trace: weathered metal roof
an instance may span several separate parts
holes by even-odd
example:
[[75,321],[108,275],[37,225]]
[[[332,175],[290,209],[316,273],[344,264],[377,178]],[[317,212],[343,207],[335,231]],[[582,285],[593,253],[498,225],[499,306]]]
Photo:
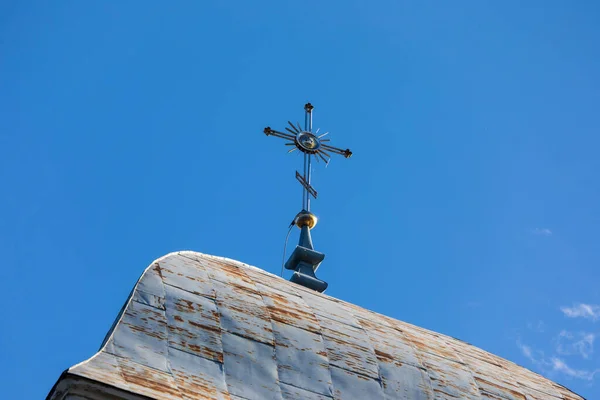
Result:
[[[582,398],[561,386],[533,372],[457,339],[423,329],[307,289],[259,269],[236,261],[190,252],[168,254],[154,262],[143,274],[99,352],[90,359],[67,370],[61,379],[73,378],[96,382],[131,394],[153,399],[226,399],[240,400],[297,399],[321,400],[332,399],[465,399],[574,400]],[[59,382],[49,395],[49,399],[62,399],[66,392]]]

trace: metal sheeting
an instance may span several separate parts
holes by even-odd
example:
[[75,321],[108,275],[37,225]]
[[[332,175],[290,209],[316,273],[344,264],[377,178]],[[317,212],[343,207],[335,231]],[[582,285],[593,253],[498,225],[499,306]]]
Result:
[[233,394],[250,399],[276,400],[281,398],[278,380],[277,365],[273,347],[258,341],[225,332],[223,332],[225,374],[229,390]]
[[166,292],[166,312],[168,335],[168,346],[197,356],[223,363],[223,350],[220,323],[220,316],[214,301],[201,296],[197,296],[176,287],[170,287]]
[[552,400],[578,400],[582,398],[548,379],[461,341],[408,324],[306,289],[261,270],[238,262],[192,252],[169,254],[155,262],[144,272],[101,351],[89,360],[70,369],[68,373],[110,385],[128,392],[156,399],[228,399],[235,400],[294,399],[325,400],[404,399],[428,400],[439,399]]
[[275,352],[278,368],[278,373],[280,382],[302,388],[309,388],[314,392],[326,396],[332,396],[333,391],[327,353],[321,335],[289,325],[274,321],[274,330],[276,343]]

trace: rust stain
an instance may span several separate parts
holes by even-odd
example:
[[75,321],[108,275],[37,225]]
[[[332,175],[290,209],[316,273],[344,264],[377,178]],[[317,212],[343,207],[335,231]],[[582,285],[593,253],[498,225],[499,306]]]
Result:
[[525,400],[526,400],[526,397],[520,392],[508,387],[499,385],[488,380],[485,380],[481,378],[475,376],[475,380],[480,384],[485,384],[485,387],[486,386],[492,387],[498,390],[498,392],[503,393],[509,394],[516,399]]
[[123,377],[128,383],[138,385],[144,388],[149,388],[154,391],[176,397],[179,397],[179,392],[176,388],[164,383],[168,379],[163,376],[165,375],[153,371],[148,368],[138,369],[134,369],[123,365],[121,368],[121,372]]

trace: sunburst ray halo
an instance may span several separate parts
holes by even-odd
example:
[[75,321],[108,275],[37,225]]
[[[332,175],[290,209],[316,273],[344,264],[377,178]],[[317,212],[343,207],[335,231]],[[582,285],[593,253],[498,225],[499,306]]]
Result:
[[[317,136],[311,132],[299,129],[299,123],[297,127],[290,121],[287,122],[292,129],[285,127],[287,133],[274,130],[269,127],[264,128],[264,133],[268,136],[275,136],[289,141],[285,146],[294,146],[303,153],[318,156],[317,160],[320,158],[327,163],[329,163],[331,156],[326,150],[338,154],[342,155],[348,159],[353,153],[348,149],[345,150],[325,144],[325,142],[330,142],[329,138],[325,139],[321,139],[330,132],[326,132],[318,136]],[[287,151],[291,153],[294,149]]]

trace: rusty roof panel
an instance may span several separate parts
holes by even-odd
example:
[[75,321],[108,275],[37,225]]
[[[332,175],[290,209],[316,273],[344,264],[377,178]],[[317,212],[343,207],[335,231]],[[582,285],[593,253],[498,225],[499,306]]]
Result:
[[[544,394],[547,399],[550,395],[555,398],[563,399],[560,393],[554,389],[553,385],[544,384],[545,377],[537,376],[533,374],[528,374],[522,377],[517,377],[517,383],[523,387],[528,393],[537,395]],[[541,394],[535,394],[536,392]]]
[[279,380],[284,383],[326,396],[332,396],[332,386],[327,355],[321,335],[274,321],[273,325],[276,344],[275,351],[278,367]]
[[[261,270],[232,260],[189,252],[168,255],[154,262],[141,277],[98,354],[87,361],[69,369],[68,373],[107,384],[121,390],[155,399],[167,400],[216,399],[244,400],[283,399],[335,400],[346,399],[396,399],[583,400],[579,396],[543,377],[517,365],[459,340],[412,325],[309,290]],[[50,393],[49,399],[58,400],[59,393]]]
[[380,371],[383,390],[386,396],[391,399],[414,400],[434,400],[434,395],[430,379],[425,371],[408,364],[404,364],[400,361],[396,361],[389,359],[384,359],[380,358]]
[[251,400],[281,400],[281,396],[274,347],[246,338],[223,331],[224,361],[224,367],[229,393]]
[[496,363],[489,363],[478,357],[474,357],[462,351],[462,359],[471,370],[474,378],[481,391],[500,397],[505,396],[505,398],[522,400],[525,399],[525,393],[511,375],[509,370],[504,369]]
[[305,400],[333,400],[333,397],[331,397],[316,393],[283,383],[281,383],[282,396],[284,400],[296,400],[300,399]]
[[171,373],[157,370],[138,363],[126,358],[117,357],[119,368],[118,372],[120,373],[134,393],[149,397],[153,399],[164,400],[183,399],[179,388],[176,383],[174,378]]
[[399,328],[402,332],[402,336],[406,338],[419,352],[424,352],[448,359],[456,362],[461,363],[462,361],[456,352],[444,341],[435,335],[421,332],[412,328],[407,324],[400,324]]
[[297,289],[297,285],[291,285],[281,284],[282,278],[278,276],[273,275],[255,267],[247,266],[243,269],[249,278],[253,279],[255,283],[259,283],[270,288],[275,289],[281,292],[298,297],[300,297],[300,293]]
[[235,287],[214,281],[215,288],[217,289],[217,305],[220,315],[222,329],[250,339],[260,341],[269,345],[273,345],[273,338],[271,321],[270,316],[264,303],[260,295]]
[[360,329],[349,325],[341,324],[323,317],[318,317],[322,328],[322,334],[329,359],[330,364],[367,376],[377,379],[379,376],[377,359],[366,334]]
[[96,381],[109,384],[114,387],[154,399],[167,400],[181,399],[175,380],[170,374],[150,368],[134,362],[128,359],[115,356],[106,352],[100,352],[88,360],[69,369],[77,375]]
[[119,364],[115,355],[103,351],[98,353],[88,360],[71,368],[71,370],[77,370],[77,375],[99,382],[110,382],[111,385],[127,391],[134,391],[120,373]]
[[562,397],[558,398],[553,396],[549,396],[548,394],[531,389],[529,389],[528,391],[527,389],[526,399],[529,400],[554,400],[559,399],[564,400]]
[[484,377],[476,375],[474,378],[482,394],[487,397],[494,399],[519,400],[525,400],[526,398],[524,393],[518,388],[507,385],[504,382],[497,380],[490,376],[486,376]]
[[381,328],[377,331],[366,328],[365,330],[373,347],[374,352],[380,364],[383,363],[390,363],[406,365],[410,365],[416,368],[425,369],[418,357],[416,351],[410,343],[402,340],[398,340],[398,336],[399,332],[391,330],[387,331]]
[[165,310],[165,303],[164,305],[165,300],[164,296],[159,296],[143,291],[135,291],[133,295],[133,300],[141,304],[147,305],[158,309]]
[[272,320],[291,325],[316,333],[320,333],[319,323],[312,311],[307,305],[301,297],[289,294],[261,284],[255,284],[260,293]]
[[215,289],[205,269],[196,262],[186,257],[165,257],[159,261],[153,270],[159,274],[165,284],[180,288],[197,295],[201,295],[215,299]]
[[469,370],[464,366],[456,362],[424,352],[421,356],[423,364],[426,369],[431,381],[432,388],[436,394],[436,398],[445,398],[445,396],[455,397],[463,399],[478,399],[481,397],[477,386]]
[[553,385],[554,387],[560,394],[564,400],[576,400],[581,399],[576,395],[566,388],[558,384],[554,383]]
[[159,370],[168,372],[167,355],[167,324],[164,311],[159,309],[142,304],[135,301],[131,301],[126,310],[120,322],[115,329],[113,337],[107,344],[107,351],[122,358],[134,360],[138,363]]
[[168,345],[179,350],[223,363],[223,350],[221,340],[220,316],[214,301],[202,296],[196,296],[179,288],[167,286],[166,295],[166,315],[168,326]]
[[377,399],[385,399],[381,384],[378,380],[346,370],[332,366],[331,371],[334,390],[334,399],[338,400],[354,400]]
[[133,294],[133,300],[143,304],[162,309],[164,310],[164,305],[165,291],[161,276],[158,274],[159,266],[157,262],[147,273],[145,273],[139,281]]
[[493,356],[489,353],[474,346],[467,344],[456,339],[450,338],[446,338],[446,342],[452,349],[456,354],[464,360],[465,357],[471,359],[471,364],[478,365],[492,365],[499,368],[503,368],[501,364],[497,362],[497,357]]
[[[246,291],[258,294],[254,281],[248,277],[244,270],[242,268],[225,263],[222,262],[212,261],[213,268],[207,268],[209,275],[214,281],[218,281],[227,285],[242,289]],[[205,262],[200,265],[205,265],[208,263]],[[216,266],[219,268],[214,268]]]
[[502,371],[495,371],[499,374],[490,373],[486,374],[479,372],[473,372],[473,376],[477,384],[481,391],[500,397],[504,396],[505,398],[523,400],[525,397],[526,392],[517,385],[513,383],[513,380],[509,377],[507,378]]
[[214,361],[172,348],[170,348],[170,364],[171,370],[180,393],[184,398],[201,399],[215,399],[224,400],[230,398],[227,388],[222,363]]
[[346,307],[334,300],[326,298],[325,295],[315,292],[308,292],[308,289],[298,285],[299,287],[305,289],[300,291],[301,296],[304,300],[317,316],[322,316],[340,323],[360,328],[358,321],[356,319]]

